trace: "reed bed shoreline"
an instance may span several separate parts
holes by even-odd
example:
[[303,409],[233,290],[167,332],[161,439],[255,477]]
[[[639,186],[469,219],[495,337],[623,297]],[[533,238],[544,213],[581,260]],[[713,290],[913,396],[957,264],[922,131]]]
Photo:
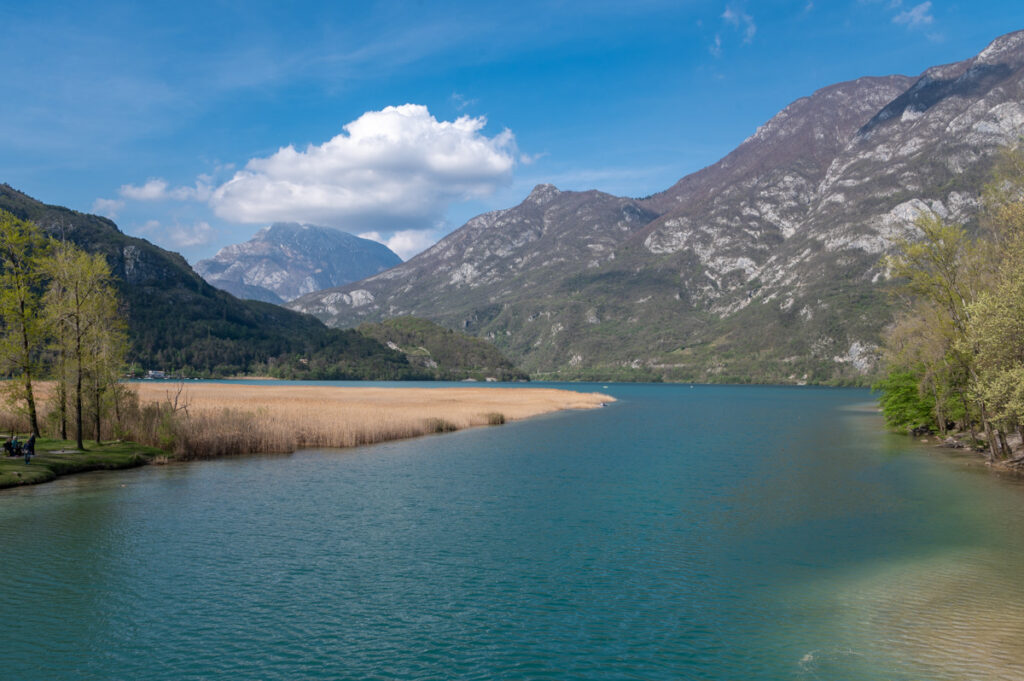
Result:
[[[40,457],[39,464],[53,464],[53,475],[27,475],[28,470],[41,472],[42,465],[22,468],[0,487],[48,481],[57,475],[94,469],[124,467],[118,456],[127,452],[133,465],[214,458],[233,455],[285,453],[312,447],[345,448],[510,422],[559,411],[597,408],[615,400],[608,395],[551,388],[517,387],[374,387],[191,383],[127,383],[115,416],[109,414],[103,425],[104,446],[96,445],[90,419],[86,419],[86,452],[73,451],[73,442],[58,440],[53,383],[36,383],[43,424],[42,448],[57,452]],[[5,435],[16,433],[27,438],[28,424],[25,415],[0,407],[0,427]],[[82,456],[90,460],[88,466],[80,465]],[[57,454],[69,461],[56,461]]]
[[614,400],[606,395],[549,388],[503,388],[451,387],[435,388],[209,384],[170,385],[145,383],[134,385],[141,406],[173,405],[174,456],[183,459],[212,458],[231,454],[291,452],[304,447],[349,447],[513,421],[562,410],[595,408]]

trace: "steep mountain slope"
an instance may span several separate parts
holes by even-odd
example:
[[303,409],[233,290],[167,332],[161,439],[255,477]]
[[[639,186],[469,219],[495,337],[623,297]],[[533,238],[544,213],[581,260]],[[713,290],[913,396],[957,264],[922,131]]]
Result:
[[617,247],[657,216],[634,201],[596,192],[561,192],[551,185],[538,185],[520,206],[478,216],[425,252],[403,264],[351,286],[306,296],[296,301],[291,307],[314,313],[334,325],[349,325],[361,319],[441,311],[448,323],[465,318],[465,327],[499,299],[529,297],[559,285],[567,273],[596,268],[613,258]]
[[120,232],[111,220],[39,202],[5,184],[0,184],[0,208],[32,222],[56,238],[67,239],[87,251],[102,253],[110,265],[126,308],[131,346],[130,358],[143,368],[155,368],[203,374],[229,374],[257,369],[284,371],[290,375],[305,376],[315,367],[318,376],[340,378],[408,378],[429,376],[409,364],[403,355],[353,331],[329,330],[317,319],[270,304],[239,300],[203,281],[181,256]]
[[571,377],[658,377],[683,380],[856,381],[872,370],[880,330],[890,317],[881,257],[899,236],[912,235],[912,220],[923,209],[972,225],[994,152],[1024,133],[1024,32],[1000,37],[974,59],[930,69],[919,77],[864,78],[827,87],[788,106],[720,162],[684,178],[667,191],[643,200],[622,199],[595,192],[563,192],[541,185],[518,207],[477,217],[410,262],[360,282],[299,298],[292,305],[339,327],[409,313],[490,338],[525,369]]
[[341,285],[362,279],[401,263],[401,259],[384,245],[331,228],[293,223],[275,223],[262,229],[248,242],[223,247],[213,258],[200,261],[194,269],[208,282],[239,297],[281,303],[308,293]]

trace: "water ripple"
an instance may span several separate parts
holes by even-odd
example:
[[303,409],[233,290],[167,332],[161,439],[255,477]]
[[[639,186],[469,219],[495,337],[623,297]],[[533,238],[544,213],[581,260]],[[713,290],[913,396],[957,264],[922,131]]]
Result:
[[1024,590],[1013,579],[1024,567],[1021,489],[942,463],[883,433],[873,413],[847,408],[866,399],[861,391],[616,386],[616,409],[550,417],[526,423],[354,450],[306,452],[85,476],[0,496],[0,557],[7,580],[0,594],[0,665],[13,679],[473,679],[912,680],[1024,679]]

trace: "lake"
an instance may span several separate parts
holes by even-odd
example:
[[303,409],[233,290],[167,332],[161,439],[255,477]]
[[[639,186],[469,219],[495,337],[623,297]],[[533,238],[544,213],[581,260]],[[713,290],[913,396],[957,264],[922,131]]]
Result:
[[605,409],[551,415],[512,424],[348,450],[317,450],[72,476],[49,484],[0,492],[0,624],[0,675],[5,679],[460,679],[955,680],[1024,679],[1024,486],[991,474],[969,454],[933,449],[884,431],[867,390],[816,388],[579,384],[560,387],[607,392],[619,400]]

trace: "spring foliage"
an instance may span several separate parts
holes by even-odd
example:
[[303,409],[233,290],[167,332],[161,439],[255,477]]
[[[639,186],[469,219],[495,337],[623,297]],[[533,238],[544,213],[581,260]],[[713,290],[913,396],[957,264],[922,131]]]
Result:
[[998,160],[992,180],[983,194],[982,232],[974,239],[961,227],[930,214],[918,218],[919,239],[898,244],[897,253],[887,261],[893,274],[903,280],[900,292],[905,304],[886,337],[890,373],[875,386],[882,391],[881,404],[888,423],[896,427],[929,427],[944,433],[950,424],[972,433],[981,430],[991,459],[1009,457],[1008,436],[1016,431],[1024,436],[1024,151],[1017,148],[1005,151]]
[[46,375],[54,377],[58,384],[56,412],[59,416],[61,434],[66,431],[70,404],[78,447],[83,449],[83,433],[87,416],[92,421],[98,441],[104,415],[118,406],[111,399],[124,366],[127,344],[119,302],[109,266],[102,255],[91,255],[69,243],[48,239],[35,225],[0,210],[0,374],[12,377],[10,398],[27,413],[33,434],[40,435],[33,380]]

